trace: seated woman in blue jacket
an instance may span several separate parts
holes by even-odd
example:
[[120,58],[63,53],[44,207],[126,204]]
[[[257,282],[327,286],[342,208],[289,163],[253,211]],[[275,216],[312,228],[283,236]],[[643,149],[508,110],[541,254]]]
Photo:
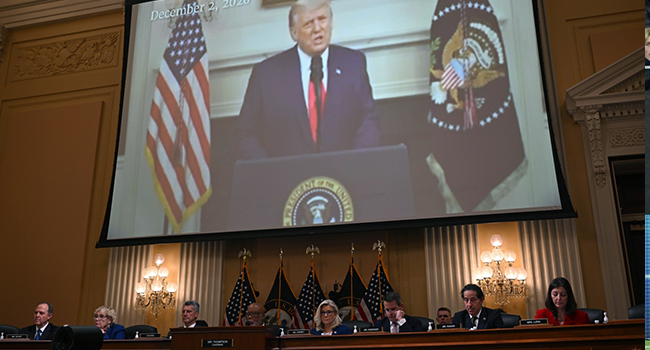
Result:
[[99,327],[104,335],[104,339],[125,339],[125,327],[121,325],[115,323],[117,316],[115,311],[113,308],[105,306],[99,306],[95,311],[93,317],[95,326]]
[[342,321],[339,315],[339,311],[337,305],[332,300],[326,299],[319,306],[314,316],[314,323],[315,327],[311,329],[310,333],[314,335],[329,335],[352,334],[351,330],[346,326],[341,324]]

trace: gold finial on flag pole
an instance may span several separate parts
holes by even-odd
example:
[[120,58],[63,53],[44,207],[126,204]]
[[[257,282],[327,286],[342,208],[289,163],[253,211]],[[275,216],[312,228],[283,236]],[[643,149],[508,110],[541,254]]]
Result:
[[310,246],[306,248],[306,254],[311,254],[311,258],[313,262],[314,258],[314,257],[316,253],[320,254],[319,248],[318,247],[311,244]]
[[248,258],[252,258],[252,252],[246,248],[244,248],[239,252],[238,256],[239,258],[243,258],[243,264],[245,267],[246,263],[246,259]]
[[379,240],[373,244],[373,250],[378,250],[378,254],[380,255],[382,254],[382,250],[385,249],[386,246],[385,243],[380,240]]

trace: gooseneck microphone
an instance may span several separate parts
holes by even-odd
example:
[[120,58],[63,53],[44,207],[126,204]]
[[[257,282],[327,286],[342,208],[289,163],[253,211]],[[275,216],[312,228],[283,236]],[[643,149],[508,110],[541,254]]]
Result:
[[322,107],[322,96],[321,85],[323,77],[323,70],[322,59],[320,55],[315,55],[312,59],[310,67],[311,72],[310,76],[310,80],[314,85],[315,94],[316,100],[317,124],[316,131],[316,140],[317,148],[320,152],[320,143],[321,139],[320,134],[320,130]]

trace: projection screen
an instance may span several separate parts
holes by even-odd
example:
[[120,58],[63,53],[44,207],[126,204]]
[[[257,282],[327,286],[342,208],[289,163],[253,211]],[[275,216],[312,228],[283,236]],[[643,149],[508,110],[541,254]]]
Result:
[[557,160],[550,123],[547,83],[540,47],[538,4],[533,1],[489,0],[332,0],[329,10],[319,4],[300,7],[290,16],[292,1],[246,0],[160,0],[126,2],[125,47],[120,129],[111,194],[99,246],[339,232],[575,216]]

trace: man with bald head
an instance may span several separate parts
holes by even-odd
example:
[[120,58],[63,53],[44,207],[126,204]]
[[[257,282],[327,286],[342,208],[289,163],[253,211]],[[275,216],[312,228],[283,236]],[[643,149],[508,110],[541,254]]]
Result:
[[330,44],[333,26],[333,12],[329,0],[298,0],[291,8],[289,15],[289,32],[296,45],[290,49],[269,58],[254,66],[235,130],[236,137],[239,147],[238,159],[255,159],[375,147],[379,146],[379,132],[378,119],[367,72],[365,55],[358,51]]
[[249,305],[247,309],[245,325],[250,326],[260,326],[264,325],[264,316],[266,311],[263,305],[257,302],[254,302]]
[[19,334],[27,334],[29,339],[38,340],[51,340],[56,332],[59,328],[49,322],[53,313],[53,306],[48,302],[40,302],[35,308],[33,320],[34,320],[34,324],[30,326],[22,328],[19,332]]

